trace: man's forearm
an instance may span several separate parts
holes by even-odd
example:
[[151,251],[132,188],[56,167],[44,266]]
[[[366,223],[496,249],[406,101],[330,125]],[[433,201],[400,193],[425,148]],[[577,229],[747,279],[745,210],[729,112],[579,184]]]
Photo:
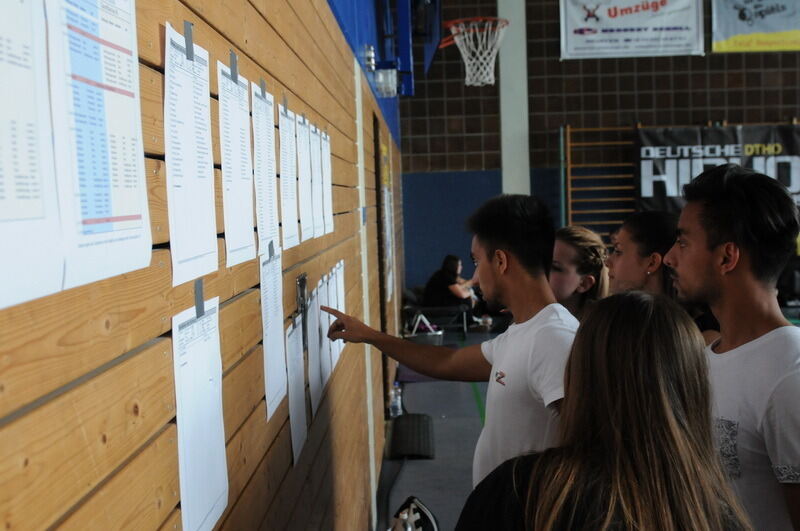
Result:
[[387,355],[415,371],[432,377],[444,379],[457,379],[458,375],[453,373],[451,359],[455,349],[446,347],[413,343],[413,342],[376,331],[368,337],[367,342],[374,346]]
[[484,356],[479,345],[474,345],[458,349],[430,345],[418,344],[382,333],[368,326],[354,317],[345,314],[327,306],[321,306],[322,310],[337,318],[329,328],[328,337],[333,340],[342,339],[346,341],[371,344],[389,356],[418,372],[435,378],[468,381],[485,381],[490,377],[491,366]]

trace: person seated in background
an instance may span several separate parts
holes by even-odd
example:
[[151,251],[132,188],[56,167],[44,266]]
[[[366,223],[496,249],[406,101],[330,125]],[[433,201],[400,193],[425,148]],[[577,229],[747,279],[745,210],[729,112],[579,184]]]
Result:
[[433,274],[426,284],[423,297],[423,306],[454,306],[462,304],[472,305],[472,280],[466,280],[460,277],[462,266],[460,258],[454,255],[447,255],[443,260],[441,268]]
[[571,530],[579,529],[702,530],[751,529],[746,517],[726,479],[715,450],[712,433],[711,398],[703,340],[689,315],[672,299],[640,292],[615,294],[590,306],[578,330],[566,367],[563,402],[560,411],[560,446],[548,450],[508,460],[493,471],[475,488],[464,506],[456,529]]
[[578,226],[565,226],[556,231],[552,265],[549,282],[557,301],[580,320],[588,303],[608,296],[608,271],[606,265],[606,247],[600,236],[587,228]]
[[[610,293],[618,293],[631,290],[639,290],[654,294],[663,294],[672,298],[677,297],[672,280],[672,270],[664,261],[665,256],[673,246],[677,229],[678,215],[662,211],[645,211],[633,214],[625,220],[613,239],[607,262],[609,273]],[[706,305],[685,304],[684,307],[694,319],[708,345],[719,338],[719,324]]]

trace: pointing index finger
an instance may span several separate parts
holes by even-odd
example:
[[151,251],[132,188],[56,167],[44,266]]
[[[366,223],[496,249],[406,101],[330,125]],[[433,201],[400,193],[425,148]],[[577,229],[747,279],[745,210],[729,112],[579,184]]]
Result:
[[327,306],[320,306],[320,309],[332,315],[337,318],[340,318],[346,316],[343,313],[335,309],[331,308]]

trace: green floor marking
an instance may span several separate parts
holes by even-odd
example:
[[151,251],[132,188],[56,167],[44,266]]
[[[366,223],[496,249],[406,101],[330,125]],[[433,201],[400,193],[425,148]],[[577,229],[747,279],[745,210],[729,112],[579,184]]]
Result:
[[[470,382],[470,384],[481,421],[482,425],[485,425],[485,401],[478,386],[475,382]],[[463,338],[459,343],[459,348],[462,348],[466,346],[466,342]]]
[[485,424],[485,407],[483,397],[477,384],[471,381],[470,386],[472,388],[473,394],[479,414],[481,421],[482,425]]

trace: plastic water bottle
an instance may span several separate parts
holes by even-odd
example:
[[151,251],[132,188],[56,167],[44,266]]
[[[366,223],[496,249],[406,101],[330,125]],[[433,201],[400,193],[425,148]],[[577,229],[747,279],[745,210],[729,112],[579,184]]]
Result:
[[398,382],[394,382],[393,388],[390,393],[389,416],[392,418],[399,416],[403,413],[402,402],[402,389]]

